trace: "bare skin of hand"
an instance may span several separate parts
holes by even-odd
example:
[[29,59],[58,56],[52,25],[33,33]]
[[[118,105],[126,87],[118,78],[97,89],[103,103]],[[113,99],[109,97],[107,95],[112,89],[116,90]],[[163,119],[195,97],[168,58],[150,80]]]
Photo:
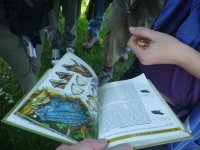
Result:
[[[107,146],[108,142],[107,144],[107,141],[102,139],[103,140],[90,139],[86,139],[74,145],[70,146],[63,144],[59,146],[56,150],[104,150]],[[120,150],[132,150],[132,147],[128,145],[126,146],[122,149]]]
[[[200,66],[197,64],[200,64],[200,53],[191,47],[179,41],[175,38],[170,35],[156,31],[152,30],[142,27],[130,27],[129,30],[132,35],[128,43],[129,46],[132,50],[135,55],[136,55],[143,65],[162,64],[173,64],[177,65],[181,67],[192,74],[193,75],[200,79]],[[144,39],[138,43],[138,39],[142,39],[140,38]],[[142,46],[145,45],[145,40],[146,38],[147,42],[146,46]]]
[[[177,58],[178,57],[180,52],[181,52],[182,43],[178,42],[178,40],[171,36],[166,34],[148,29],[147,28],[139,27],[136,28],[130,27],[130,31],[132,35],[128,43],[128,44],[132,49],[133,51],[144,65],[159,64],[176,64]],[[136,41],[138,38],[142,38],[147,39],[151,42],[148,45],[148,47],[143,47],[137,44]]]

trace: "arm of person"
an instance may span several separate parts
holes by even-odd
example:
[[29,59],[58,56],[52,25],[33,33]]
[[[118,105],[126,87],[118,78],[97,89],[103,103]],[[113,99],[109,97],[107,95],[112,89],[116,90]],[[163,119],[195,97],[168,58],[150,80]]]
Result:
[[[74,145],[70,146],[63,144],[59,146],[56,150],[103,150],[107,147],[107,143],[108,144],[106,140],[102,139],[98,140],[94,139],[86,139]],[[126,146],[122,148],[124,149],[120,149],[123,150],[132,150],[132,147],[129,145]]]
[[[175,38],[167,34],[152,30],[142,27],[130,27],[131,38],[129,40],[128,44],[129,46],[136,55],[141,62],[141,63],[145,65],[160,64],[172,64],[177,65],[181,67],[199,79],[200,79],[200,53],[191,47],[179,41]],[[146,40],[150,42],[149,43],[148,46],[144,47],[141,46],[136,42],[138,38],[148,39]]]

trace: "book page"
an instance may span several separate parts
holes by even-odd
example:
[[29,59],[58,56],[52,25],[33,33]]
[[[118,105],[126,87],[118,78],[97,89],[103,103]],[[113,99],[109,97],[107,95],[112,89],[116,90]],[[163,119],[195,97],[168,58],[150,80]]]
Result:
[[181,130],[179,124],[176,119],[169,110],[163,103],[153,90],[145,76],[143,74],[138,77],[128,80],[110,83],[105,85],[100,88],[98,92],[99,106],[99,131],[98,138],[105,138],[111,141],[120,140],[127,138],[135,137],[135,140],[141,140],[146,138],[143,136],[153,135],[156,139],[156,134],[165,133]]
[[[71,53],[66,53],[62,58],[56,66],[52,68],[48,76],[39,86],[34,89],[31,94],[22,101],[20,105],[12,114],[21,119],[28,121],[31,125],[36,127],[36,132],[41,132],[45,131],[47,135],[49,134],[64,138],[71,139],[71,141],[79,141],[84,139],[88,137],[96,137],[97,127],[97,77],[93,70],[82,60],[78,57]],[[22,127],[24,125],[19,123]]]

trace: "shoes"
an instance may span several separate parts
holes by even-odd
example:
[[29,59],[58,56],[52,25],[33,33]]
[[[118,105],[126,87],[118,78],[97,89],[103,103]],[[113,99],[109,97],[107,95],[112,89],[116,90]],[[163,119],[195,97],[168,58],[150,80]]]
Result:
[[106,83],[110,81],[113,77],[113,67],[105,67],[103,66],[101,71],[98,77],[98,83],[99,81],[98,86],[101,86]]
[[125,47],[124,51],[119,59],[119,61],[124,62],[128,60],[128,54],[131,50],[132,49],[128,46],[126,46],[126,49]]
[[[52,62],[51,60],[52,65],[56,65],[58,61],[59,61],[61,57],[60,53],[60,49],[53,49],[52,52]],[[68,48],[66,48],[66,53],[69,52],[74,53],[74,49],[70,47]]]
[[58,49],[53,49],[52,52],[52,60],[51,61],[52,65],[56,65],[56,64],[60,59],[60,50]]
[[82,44],[82,49],[86,50],[90,48],[94,45],[98,45],[99,43],[99,41],[98,36],[95,37],[89,32],[87,36],[86,42]]
[[124,62],[128,60],[128,54],[131,50],[129,46],[126,46],[126,47],[119,60],[119,61]]
[[120,62],[124,62],[128,60],[128,52],[124,52],[119,59]]
[[73,53],[74,53],[74,49],[70,47],[66,48],[66,53],[70,52]]

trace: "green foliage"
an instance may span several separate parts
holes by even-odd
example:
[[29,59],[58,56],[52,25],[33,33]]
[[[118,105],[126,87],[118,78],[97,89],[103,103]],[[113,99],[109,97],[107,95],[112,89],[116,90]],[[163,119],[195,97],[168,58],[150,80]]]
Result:
[[[0,123],[0,149],[19,150],[36,150],[49,149],[47,150],[55,149],[60,143],[50,139],[13,127]],[[13,71],[6,62],[2,59],[0,59],[0,117],[1,120],[9,111],[20,99],[23,95],[18,82]],[[75,54],[82,58],[84,60],[94,69],[97,74],[100,72],[103,61],[103,56],[104,58],[103,51],[104,51],[103,46],[103,37],[105,30],[105,24],[100,34],[100,44],[95,46],[88,50],[81,50],[81,46],[87,35],[87,27],[88,23],[84,15],[84,13],[86,6],[86,0],[83,0],[82,7],[82,12],[80,18],[78,22],[78,29],[77,33],[78,35],[75,47]],[[50,62],[51,60],[51,47],[46,38],[45,38],[44,42],[42,60],[41,58],[42,65],[40,73],[40,76],[45,73],[45,71],[52,67]],[[128,69],[131,64],[133,59],[133,55],[129,53],[129,59],[127,62],[123,63],[118,62],[115,66],[114,71],[115,72],[113,80],[118,80],[121,75]],[[60,21],[59,26],[62,32],[63,31],[64,19],[60,15]],[[105,22],[107,21],[109,10],[110,12],[110,6],[105,18]],[[76,139],[82,138],[77,135]]]
[[62,129],[66,127],[66,125],[64,124],[56,124],[59,129]]

